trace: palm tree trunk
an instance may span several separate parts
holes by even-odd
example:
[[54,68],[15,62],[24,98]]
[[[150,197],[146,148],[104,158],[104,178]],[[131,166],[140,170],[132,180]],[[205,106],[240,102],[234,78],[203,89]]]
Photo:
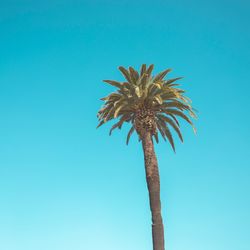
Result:
[[153,250],[164,250],[164,230],[161,213],[160,190],[160,180],[159,176],[158,165],[155,153],[151,133],[147,131],[142,137],[142,143],[143,147],[146,175],[147,185],[149,194],[151,214],[152,214],[152,228],[153,246]]

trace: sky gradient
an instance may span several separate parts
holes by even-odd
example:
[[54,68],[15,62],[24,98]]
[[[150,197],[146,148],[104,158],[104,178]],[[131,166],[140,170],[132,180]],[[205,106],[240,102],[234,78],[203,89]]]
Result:
[[249,157],[250,141],[249,91],[250,43],[250,3],[246,1],[196,1],[124,1],[78,1],[74,0],[32,1],[0,1],[0,213],[0,250],[151,250],[151,222],[142,150],[134,133],[128,147],[125,143],[128,127],[115,131],[110,138],[108,134],[111,123],[96,130],[97,121],[96,114],[102,103],[99,99],[112,91],[112,87],[102,83],[103,79],[123,80],[117,69],[119,65],[139,67],[142,63],[155,64],[155,72],[172,67],[171,77],[185,76],[180,82],[193,102],[193,106],[199,110],[199,118],[195,123],[198,131],[196,137],[187,124],[181,123],[184,139],[183,145],[175,136],[177,154],[172,153],[171,146],[162,141],[156,147],[161,177],[161,198],[167,250],[250,250],[250,161]]

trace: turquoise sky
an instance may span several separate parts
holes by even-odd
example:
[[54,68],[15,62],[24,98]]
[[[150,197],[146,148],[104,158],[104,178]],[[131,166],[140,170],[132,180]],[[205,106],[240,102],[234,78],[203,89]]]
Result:
[[96,113],[101,105],[100,99],[114,89],[102,83],[102,79],[123,80],[117,69],[119,65],[139,67],[143,63],[155,63],[155,73],[169,67],[174,69],[170,77],[186,76],[180,83],[193,101],[193,106],[199,110],[199,120],[195,122],[198,132],[196,137],[189,126],[182,123],[184,145],[176,139],[177,154],[172,153],[170,145],[162,142],[156,146],[161,176],[161,193],[167,250],[250,250],[250,162],[249,158],[250,138],[249,98],[250,36],[250,2],[214,0],[208,1],[189,0],[161,1],[113,1],[47,0],[41,1],[9,0],[0,2],[0,246],[0,250],[151,250],[151,224],[143,160],[142,148],[134,134],[128,147],[125,143],[128,127],[114,132],[112,138],[108,135],[110,124],[97,129]]

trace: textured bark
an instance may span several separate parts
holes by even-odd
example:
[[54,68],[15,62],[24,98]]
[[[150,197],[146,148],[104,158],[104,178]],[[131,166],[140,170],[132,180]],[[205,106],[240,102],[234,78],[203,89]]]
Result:
[[161,213],[160,190],[160,182],[158,166],[151,134],[150,132],[146,132],[142,137],[142,143],[143,147],[146,175],[147,185],[149,194],[150,206],[152,218],[152,228],[153,246],[153,250],[164,250],[164,231]]

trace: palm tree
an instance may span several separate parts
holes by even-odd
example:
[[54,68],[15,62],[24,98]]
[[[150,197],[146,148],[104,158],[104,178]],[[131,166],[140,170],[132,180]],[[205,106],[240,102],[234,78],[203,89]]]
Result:
[[126,80],[122,82],[111,80],[104,80],[104,82],[116,87],[117,91],[101,99],[104,103],[103,107],[99,110],[98,115],[99,123],[98,127],[113,119],[118,118],[118,122],[113,125],[110,131],[110,135],[115,128],[121,129],[124,122],[131,123],[131,127],[127,136],[127,145],[131,135],[136,130],[139,139],[142,143],[143,148],[147,185],[149,194],[150,206],[152,217],[152,226],[153,250],[164,250],[164,230],[161,213],[160,190],[160,183],[158,165],[154,149],[153,137],[158,144],[158,131],[166,142],[168,140],[175,152],[174,141],[170,130],[170,126],[176,132],[181,141],[183,141],[182,135],[179,128],[180,126],[177,117],[180,117],[193,126],[194,131],[196,131],[189,116],[197,118],[191,105],[191,100],[183,95],[185,91],[177,87],[176,81],[183,77],[164,80],[165,77],[172,69],[167,69],[154,76],[152,74],[154,65],[147,66],[143,64],[139,72],[132,68],[126,69],[120,65],[119,69]]

